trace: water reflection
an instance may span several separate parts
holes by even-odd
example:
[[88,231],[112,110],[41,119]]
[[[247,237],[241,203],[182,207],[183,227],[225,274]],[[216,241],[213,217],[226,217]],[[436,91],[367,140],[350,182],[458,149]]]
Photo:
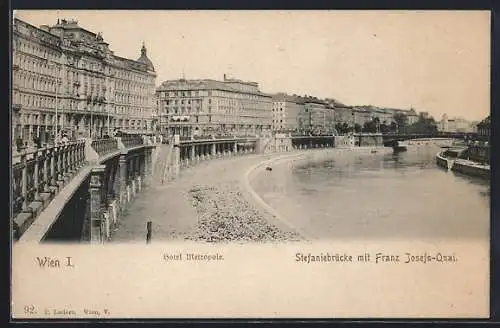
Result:
[[345,152],[334,155],[329,160],[313,162],[297,162],[273,167],[272,173],[265,173],[257,176],[252,182],[253,187],[267,202],[300,228],[319,238],[351,237],[370,238],[412,237],[419,238],[489,238],[489,182],[480,179],[462,176],[439,169],[435,163],[435,156],[440,150],[436,147],[424,146],[401,153],[381,153],[358,154],[354,152]]

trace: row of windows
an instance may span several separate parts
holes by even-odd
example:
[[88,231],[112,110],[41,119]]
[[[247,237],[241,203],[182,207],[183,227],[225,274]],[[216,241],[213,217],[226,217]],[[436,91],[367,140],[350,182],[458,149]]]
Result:
[[[50,76],[57,76],[60,69],[60,64],[51,65],[44,61],[42,62],[33,58],[20,54],[16,57],[15,64],[18,66],[31,72],[38,73]],[[149,92],[150,94],[154,93],[153,89],[149,86],[128,82],[117,82],[117,88],[126,89],[129,93],[134,92],[138,94],[143,94]],[[106,79],[95,75],[83,74],[83,84],[104,84]],[[80,73],[69,69],[66,74],[66,77],[71,85],[75,81],[79,81],[80,77]]]
[[[88,74],[83,74],[83,76],[82,80],[83,84],[105,84],[105,78],[104,78],[101,76],[92,75]],[[79,75],[76,75],[76,80],[78,80]],[[72,77],[71,77],[67,80],[72,80]]]
[[[29,71],[51,76],[57,76],[61,69],[61,65],[56,63],[49,63],[45,60],[41,59],[37,59],[17,52],[14,60],[14,64]],[[125,82],[116,82],[117,88],[125,89],[130,92],[154,94],[154,88],[149,84],[145,84],[146,83],[145,79],[140,79],[143,84],[142,86],[141,83]],[[95,75],[83,74],[83,83],[96,83],[100,82],[104,83],[104,78]],[[80,72],[69,69],[67,73],[67,80],[74,80],[78,81],[80,77]],[[83,67],[87,67],[85,63],[82,63]],[[92,66],[98,64],[87,64]]]
[[[29,64],[27,69],[32,68],[30,72],[20,72],[15,74],[15,78],[19,75],[20,84],[24,87],[50,92],[56,92],[55,84],[55,79],[51,76],[57,76],[48,73],[54,73],[54,70],[50,68],[45,64],[40,64],[40,67],[32,67]],[[93,94],[94,85],[97,92],[101,90],[105,91],[105,79],[93,76],[83,75],[83,87],[86,95],[89,89],[90,89]],[[68,84],[73,87],[76,85],[73,83],[79,81],[80,75],[76,72],[68,71],[67,76]],[[144,94],[148,88],[144,87],[136,86],[137,94]],[[41,76],[33,73],[47,74],[47,77]],[[149,93],[153,96],[153,91]],[[26,68],[26,65],[21,66]]]
[[127,115],[138,116],[142,117],[143,116],[150,116],[153,114],[149,111],[147,111],[142,108],[133,108],[122,106],[115,106],[115,112],[118,114]]
[[265,99],[261,96],[250,94],[243,93],[222,91],[216,90],[208,90],[206,94],[202,91],[194,90],[180,90],[176,91],[161,91],[165,98],[184,97],[196,97],[206,95],[209,97],[236,98],[241,98],[259,101],[262,101],[271,103],[271,100],[266,98]]
[[116,89],[125,90],[129,93],[143,94],[147,93],[153,95],[154,93],[154,87],[150,84],[144,84],[136,83],[128,81],[124,81],[116,80],[115,83],[115,87]]
[[[200,104],[201,103],[201,99],[195,99],[191,101],[192,100],[187,100],[181,99],[183,100],[179,100],[175,99],[177,100],[166,100],[165,103],[167,106],[171,106],[181,104],[191,104],[191,102]],[[208,102],[210,105],[211,101],[210,98]]]
[[115,100],[120,103],[125,103],[133,105],[151,105],[152,101],[151,97],[143,96],[131,96],[126,94],[120,93],[116,92],[118,93],[115,93]]
[[179,107],[175,107],[171,108],[164,108],[163,110],[163,114],[172,114],[170,113],[177,114],[182,114],[180,115],[186,114],[190,114],[195,111],[197,112],[195,113],[200,113],[201,111],[201,107],[192,108],[190,107],[183,107],[177,108]]
[[[212,92],[213,96],[214,96],[226,98],[242,98],[254,100],[258,100],[262,101],[264,97],[257,95],[245,93],[232,92],[219,90],[215,90]],[[209,91],[209,96],[211,95],[211,91]],[[272,101],[267,99],[264,101]]]
[[[106,94],[106,90],[105,86],[99,85],[88,84],[84,84],[83,87],[83,93],[84,95],[88,95],[103,96]],[[76,92],[78,93],[78,87],[74,87],[76,88]]]
[[17,51],[21,51],[35,55],[39,57],[45,58],[51,60],[56,60],[59,56],[59,52],[47,47],[37,44],[36,45],[31,42],[23,40],[18,37],[14,43]]
[[[20,51],[34,55],[52,61],[56,61],[61,57],[61,52],[38,43],[34,43],[25,39],[15,36],[14,43],[13,43],[15,51]],[[154,83],[154,82],[151,76],[147,76],[143,74],[137,73],[130,70],[121,70],[115,70],[118,77],[144,83]],[[88,59],[79,61],[79,68],[88,69],[98,71],[104,71],[109,74],[111,72],[111,68],[103,63]]]
[[[15,74],[13,82],[15,86],[20,86],[24,88],[28,88],[40,91],[55,93],[57,92],[61,94],[65,92],[65,88],[57,90],[57,86],[56,82],[44,77],[37,77],[35,74],[26,72],[19,72]],[[152,97],[138,96],[128,96],[124,94],[118,94],[117,99],[118,101],[142,105],[150,104],[152,101]],[[97,96],[104,95],[106,91],[105,85],[83,84],[83,95],[95,95]],[[75,92],[78,93],[78,87],[73,84],[69,84],[75,88]]]
[[[19,104],[29,108],[52,109],[56,109],[56,99],[52,97],[23,94],[22,95],[14,91],[13,98],[13,104]],[[57,98],[57,108],[67,108],[71,110],[79,110],[88,109],[98,111],[106,111],[106,106],[103,104],[88,105],[83,103],[77,104],[76,101],[72,100]],[[129,107],[118,106],[116,109],[110,108],[110,112],[113,112],[125,114],[135,114],[139,116],[144,115],[147,111],[143,108],[132,109]]]
[[[23,106],[29,107],[48,108],[56,108],[56,102],[55,98],[51,97],[22,94],[22,95],[14,91],[13,98],[13,104],[20,104]],[[61,106],[63,103],[63,99],[59,98],[57,102],[58,106]]]
[[168,92],[163,92],[164,97],[192,97],[192,96],[196,97],[202,94],[198,91],[166,91]]
[[147,84],[151,83],[150,78],[142,74],[138,74],[131,71],[123,70],[118,70],[117,69],[116,76],[120,78],[129,80],[139,82],[146,84]]
[[21,71],[17,71],[13,78],[13,82],[14,86],[19,86],[25,88],[29,88],[41,91],[49,92],[56,93],[56,81],[57,80],[41,76],[29,72]]
[[51,76],[57,76],[57,73],[60,68],[60,65],[56,63],[50,63],[45,60],[36,58],[22,54],[23,53],[16,53],[16,56],[14,58],[14,64],[19,66],[19,67],[27,70],[33,72]]

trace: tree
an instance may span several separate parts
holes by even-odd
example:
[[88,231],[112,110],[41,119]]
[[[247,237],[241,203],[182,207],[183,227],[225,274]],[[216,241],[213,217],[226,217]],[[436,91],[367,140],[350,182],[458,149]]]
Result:
[[391,131],[391,126],[385,121],[381,124],[380,125],[380,132],[385,133],[387,133]]
[[335,124],[335,128],[339,134],[345,134],[351,131],[352,131],[352,126],[351,128],[347,122],[343,122],[341,123],[339,122]]
[[343,134],[347,131],[344,131],[343,126],[343,124],[341,123],[336,123],[335,126],[335,128],[339,134]]
[[406,126],[408,122],[408,118],[406,114],[402,113],[396,113],[394,116],[394,120],[400,128]]
[[378,117],[374,117],[369,121],[365,122],[362,129],[363,132],[371,133],[375,133],[378,132],[378,128],[380,123],[380,119]]
[[394,114],[393,118],[396,128],[393,130],[396,132],[402,133],[406,133],[407,131],[408,122],[408,118],[406,114],[402,113],[397,113],[395,114]]
[[429,115],[430,114],[424,112],[419,114],[419,118],[417,122],[409,126],[408,127],[408,133],[430,134],[438,133],[437,132],[437,125],[433,117]]
[[398,126],[396,122],[392,121],[390,125],[390,131],[393,132],[397,132]]
[[360,125],[361,124],[355,123],[354,127],[354,131],[357,133],[360,133],[362,130],[362,126]]

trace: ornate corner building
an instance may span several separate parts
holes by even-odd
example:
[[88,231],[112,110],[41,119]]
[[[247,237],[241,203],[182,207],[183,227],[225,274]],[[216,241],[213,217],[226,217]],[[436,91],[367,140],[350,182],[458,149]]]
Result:
[[57,24],[53,26],[43,25],[38,28],[18,19],[14,19],[12,42],[12,139],[21,138],[29,143],[36,136],[43,142],[50,142],[57,135],[64,134],[72,138],[87,137],[97,138],[107,135],[112,135],[118,131],[139,134],[151,134],[155,129],[154,122],[156,73],[153,64],[147,56],[147,50],[143,43],[140,57],[135,61],[115,55],[109,48],[109,44],[104,41],[100,33],[96,34],[79,26],[77,21],[58,20]]

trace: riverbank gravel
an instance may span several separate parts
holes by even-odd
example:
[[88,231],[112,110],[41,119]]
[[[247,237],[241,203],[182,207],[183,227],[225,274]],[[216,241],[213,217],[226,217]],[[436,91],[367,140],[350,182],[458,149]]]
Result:
[[297,233],[285,231],[281,230],[266,220],[244,197],[236,183],[224,183],[216,185],[195,185],[190,189],[189,193],[192,199],[192,204],[198,214],[198,221],[197,228],[184,238],[193,241],[218,242],[248,242],[297,241],[301,239]]

